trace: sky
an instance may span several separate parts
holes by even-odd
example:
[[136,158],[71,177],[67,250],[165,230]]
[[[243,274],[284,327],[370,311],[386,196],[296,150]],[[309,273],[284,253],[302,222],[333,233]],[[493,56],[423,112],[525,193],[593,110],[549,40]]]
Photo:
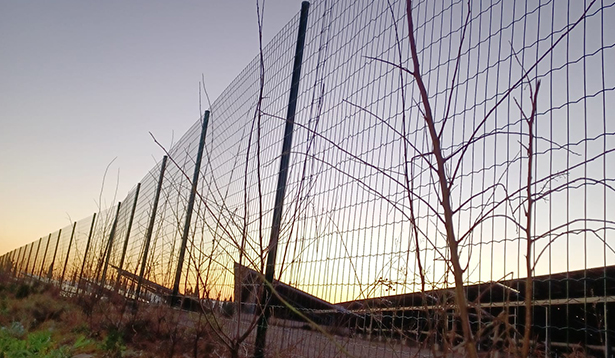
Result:
[[[258,35],[256,0],[118,1],[89,1],[73,0],[39,1],[0,0],[0,255],[33,241],[98,211],[99,204],[105,208],[124,198],[130,189],[139,182],[163,155],[163,151],[153,141],[150,132],[167,147],[178,138],[199,118],[199,83],[203,74],[211,102],[221,93],[258,52]],[[300,10],[301,2],[294,0],[266,0],[264,7],[263,39],[265,44]]]

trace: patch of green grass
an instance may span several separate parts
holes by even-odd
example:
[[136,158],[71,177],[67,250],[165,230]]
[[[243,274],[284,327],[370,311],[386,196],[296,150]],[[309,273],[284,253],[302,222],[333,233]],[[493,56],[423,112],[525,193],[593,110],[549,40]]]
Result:
[[100,352],[100,345],[88,338],[85,332],[81,331],[68,334],[64,330],[64,319],[74,317],[78,319],[78,310],[70,306],[70,304],[60,299],[58,289],[50,285],[39,282],[18,282],[4,277],[0,282],[0,358],[27,358],[31,357],[54,358],[72,357],[74,354]]
[[4,327],[0,328],[0,358],[27,358],[31,357],[52,358],[69,358],[81,348],[91,345],[90,341],[81,335],[73,345],[58,345],[52,338],[51,332],[47,331],[37,331],[26,334],[24,328],[19,323],[15,323],[9,327]]

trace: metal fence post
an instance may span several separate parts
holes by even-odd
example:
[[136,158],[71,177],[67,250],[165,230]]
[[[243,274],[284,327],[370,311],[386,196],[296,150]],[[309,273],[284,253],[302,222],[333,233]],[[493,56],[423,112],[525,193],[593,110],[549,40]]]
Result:
[[33,263],[31,271],[31,275],[34,276],[35,268],[36,268],[36,264],[40,248],[41,243],[43,239],[42,236],[38,241],[36,252]]
[[38,275],[38,276],[42,278],[45,262],[47,256],[50,240],[51,242],[51,234],[52,236],[51,232],[48,236],[46,246],[45,244],[45,248],[41,265]]
[[34,243],[31,243],[27,246],[29,246],[29,253],[27,259],[26,264],[23,270],[24,275],[26,275],[28,274],[28,270],[32,254],[34,245]]
[[59,284],[60,290],[62,290],[62,285],[64,280],[65,274],[66,269],[70,254],[72,244],[77,223],[78,222],[74,222],[70,238],[69,243],[66,254],[65,262],[63,268]]
[[128,224],[124,241],[123,248],[119,264],[117,269],[116,290],[117,291],[119,287],[121,273],[123,269],[123,265],[125,260],[125,256],[132,227],[135,213],[138,199],[140,190],[141,183],[138,183],[136,189],[135,195]]
[[53,270],[58,249],[61,237],[62,229],[60,229],[58,233],[58,236],[54,253],[51,264],[49,268],[49,270],[47,274],[48,281],[50,281],[52,279],[53,275]]
[[144,273],[152,235],[155,222],[157,209],[163,182],[166,165],[168,157],[164,155],[161,165],[160,173],[156,192],[155,196],[151,215],[148,227],[146,233],[143,255],[137,286],[135,292],[135,305],[138,301],[139,297]]
[[22,255],[19,271],[20,276],[24,271],[24,269],[26,265],[26,263],[29,257],[28,254],[28,245],[24,245],[24,249]]
[[23,246],[18,249],[15,250],[18,250],[17,256],[15,261],[14,264],[12,275],[16,277],[17,277],[18,269],[18,268],[20,265],[20,264],[22,253]]
[[90,247],[92,235],[93,235],[93,231],[97,215],[98,214],[94,213],[92,219],[85,250],[84,252],[84,256],[81,268],[80,270],[78,282],[79,282],[77,292],[79,292],[79,287],[81,287],[81,283],[83,279],[83,273],[86,261],[87,261],[88,252]]
[[201,134],[193,176],[192,184],[186,214],[179,255],[176,273],[170,305],[176,304],[177,297],[179,292],[179,288],[184,259],[190,228],[192,214],[196,195],[201,163],[207,130],[210,112],[209,111],[205,111],[203,118]]
[[[605,301],[603,304],[604,329],[604,336],[605,354],[605,358],[614,358],[613,345],[613,334],[610,329],[611,323],[609,319],[608,310],[608,304],[606,300],[606,289],[605,292]],[[607,281],[604,277],[605,287]]]
[[19,256],[21,252],[21,248],[13,250],[14,254],[13,253],[12,260],[11,275],[14,276],[16,275],[17,264],[19,259]]
[[268,249],[266,272],[265,272],[263,292],[260,302],[261,309],[259,315],[259,321],[256,334],[254,358],[263,358],[268,324],[268,320],[270,313],[268,307],[272,292],[271,290],[274,277],[278,241],[280,233],[281,223],[288,171],[293,131],[301,71],[309,6],[309,2],[304,1],[302,2],[298,36],[295,53],[289,100],[281,157],[280,162],[280,168],[275,200],[270,239]]
[[118,202],[117,206],[116,215],[114,220],[112,226],[107,245],[105,258],[104,265],[100,281],[100,286],[99,284],[100,289],[104,289],[104,286],[106,281],[106,277],[107,271],[112,249],[113,249],[113,243],[116,230],[119,219],[120,212],[121,206],[121,202]]
[[12,275],[16,277],[22,251],[22,250],[21,246],[20,248],[15,250],[16,252],[16,254],[14,256],[14,261],[12,271]]

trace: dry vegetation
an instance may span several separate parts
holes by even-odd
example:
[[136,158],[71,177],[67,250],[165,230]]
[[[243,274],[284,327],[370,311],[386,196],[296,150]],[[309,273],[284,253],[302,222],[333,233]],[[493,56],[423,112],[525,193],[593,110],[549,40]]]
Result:
[[203,314],[189,313],[158,305],[139,306],[135,309],[130,302],[120,297],[102,298],[91,295],[85,295],[74,297],[63,297],[57,287],[38,281],[18,281],[5,274],[0,274],[0,357],[70,357],[80,354],[95,357],[215,357],[224,356],[221,347],[217,346],[203,323]]
[[[235,312],[223,311],[216,315],[178,310],[164,305],[142,304],[135,308],[132,302],[120,296],[106,297],[84,294],[72,297],[64,297],[56,286],[35,280],[17,279],[0,271],[0,358],[25,357],[78,357],[82,358],[97,357],[248,357],[253,355],[253,348],[250,343],[255,339],[252,329],[247,342],[243,341],[236,347],[229,347],[220,336],[221,331],[229,334],[237,324]],[[297,322],[273,319],[267,346],[272,357],[304,356],[327,357],[349,354],[356,357],[371,357],[376,352],[394,345],[397,351],[415,354],[419,351],[409,342],[395,341],[373,337],[351,337],[314,331]],[[250,318],[245,317],[240,325],[249,325]]]

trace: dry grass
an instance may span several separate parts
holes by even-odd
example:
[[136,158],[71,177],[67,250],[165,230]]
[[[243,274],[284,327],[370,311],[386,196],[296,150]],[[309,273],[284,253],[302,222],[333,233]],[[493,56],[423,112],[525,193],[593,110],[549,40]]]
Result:
[[51,338],[57,347],[71,347],[77,342],[86,340],[87,344],[71,350],[71,354],[90,353],[98,357],[219,357],[223,349],[218,347],[209,331],[204,325],[199,323],[198,315],[172,309],[165,306],[143,305],[133,309],[132,303],[119,296],[108,298],[85,295],[74,297],[63,297],[56,287],[37,281],[16,281],[3,274],[0,278],[0,327],[8,328],[12,326],[23,327],[23,334],[19,334],[17,338],[25,340],[28,334],[39,332],[51,332]]
[[[69,347],[64,351],[71,352],[66,357],[79,353],[88,353],[98,357],[183,357],[230,357],[231,353],[226,345],[222,343],[219,336],[221,332],[231,337],[238,331],[247,332],[254,317],[245,313],[238,322],[239,315],[225,316],[220,312],[215,315],[177,310],[164,305],[141,304],[134,310],[132,303],[119,296],[101,298],[94,295],[85,295],[67,298],[62,296],[56,287],[39,282],[19,282],[0,274],[0,328],[9,329],[14,326],[22,327],[28,333],[49,332],[56,348]],[[273,318],[269,327],[266,347],[267,357],[341,357],[345,356],[375,358],[382,356],[433,357],[435,352],[430,349],[419,349],[414,341],[375,336],[349,335],[322,327],[324,331],[310,329],[309,325],[298,322]],[[240,346],[238,357],[252,357],[256,332],[252,332]],[[567,357],[582,358],[588,356],[583,350],[573,350]],[[511,356],[505,353],[486,352],[480,356]],[[444,357],[450,354],[443,352],[438,353]],[[219,324],[211,325],[214,321]]]

